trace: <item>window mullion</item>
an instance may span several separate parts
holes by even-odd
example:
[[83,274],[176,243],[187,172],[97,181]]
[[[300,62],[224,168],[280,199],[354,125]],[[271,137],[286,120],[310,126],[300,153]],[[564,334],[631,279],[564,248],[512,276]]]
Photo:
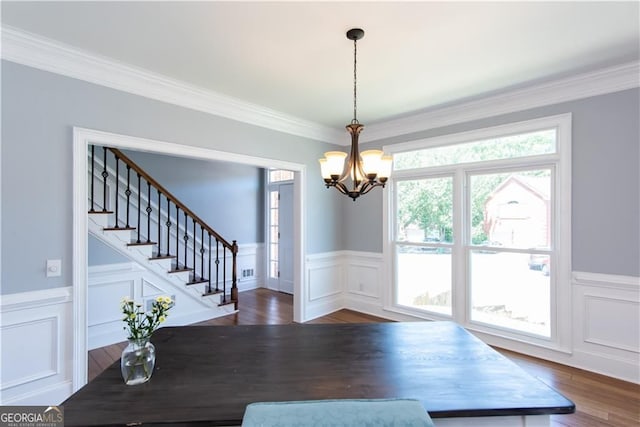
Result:
[[452,309],[453,319],[457,322],[462,324],[466,323],[468,315],[468,299],[466,257],[466,243],[468,239],[467,235],[466,216],[466,202],[467,198],[466,193],[466,178],[463,168],[457,168],[454,175],[453,196],[453,208],[454,240],[452,270],[452,291],[453,305]]

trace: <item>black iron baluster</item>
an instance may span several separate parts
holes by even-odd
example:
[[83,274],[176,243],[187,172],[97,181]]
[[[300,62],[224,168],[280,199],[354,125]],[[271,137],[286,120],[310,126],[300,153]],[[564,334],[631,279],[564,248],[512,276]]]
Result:
[[211,249],[211,233],[208,233],[208,246],[209,250],[208,257],[208,276],[209,274],[208,281],[208,293],[211,293],[211,282],[212,278],[211,261],[212,252]]
[[146,209],[147,215],[147,238],[146,242],[149,243],[151,242],[150,235],[151,215],[152,209],[150,204],[151,202],[151,184],[147,181],[148,190],[147,192],[147,196],[148,200]]
[[130,174],[131,168],[128,164],[127,167],[127,188],[125,192],[126,196],[127,203],[126,206],[126,228],[130,228],[129,220],[130,214],[130,197],[131,193],[130,186]]
[[138,177],[137,190],[138,197],[137,198],[137,238],[136,243],[141,243],[140,235],[141,221],[141,176],[138,172],[137,177]]
[[167,229],[167,244],[166,257],[170,256],[170,230],[172,223],[171,224],[170,213],[170,206],[171,202],[168,196],[167,199],[167,219],[166,223]]
[[180,216],[179,213],[180,209],[176,204],[176,270],[180,269],[179,268],[179,231],[180,233],[179,226],[179,220]]
[[205,253],[204,244],[204,229],[201,224],[200,226],[201,230],[201,246],[200,251],[201,271],[201,280],[205,279],[204,278],[204,251]]
[[114,152],[115,163],[116,161],[115,180],[115,186],[116,184],[115,191],[115,224],[114,228],[119,228],[119,161],[118,157],[117,157]]
[[187,262],[187,250],[188,252],[187,244],[189,239],[188,232],[188,219],[187,214],[185,211],[184,214],[185,224],[184,229],[185,227],[184,235],[183,240],[184,238],[184,267],[185,271],[188,267]]
[[90,212],[95,212],[94,191],[94,184],[95,176],[94,178],[95,158],[95,146],[91,144],[91,191],[91,207]]
[[216,292],[220,291],[219,290],[219,262],[220,264],[219,257],[219,242],[217,238],[216,239],[216,258],[215,262],[216,270]]
[[223,247],[223,274],[222,272],[223,280],[222,278],[223,284],[223,304],[226,303],[226,255],[227,251],[225,247]]
[[157,219],[158,226],[158,230],[157,234],[158,238],[157,247],[157,256],[161,256],[161,239],[162,241],[161,234],[161,193],[159,189],[157,190],[158,198],[158,221]]
[[193,274],[194,280],[195,282],[197,277],[196,270],[196,242],[197,244],[196,237],[196,221],[197,220],[193,219]]
[[102,174],[103,180],[103,207],[102,211],[107,213],[106,203],[107,205],[107,179],[108,175],[107,168],[107,148],[103,146],[103,170],[101,176]]

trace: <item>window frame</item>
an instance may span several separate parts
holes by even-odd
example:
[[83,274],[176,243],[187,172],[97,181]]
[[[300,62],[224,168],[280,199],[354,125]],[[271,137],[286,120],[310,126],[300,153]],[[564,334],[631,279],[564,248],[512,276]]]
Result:
[[[383,146],[384,151],[392,155],[397,153],[533,132],[552,128],[556,129],[556,153],[519,158],[495,160],[411,169],[394,170],[386,191],[383,195],[383,257],[385,261],[385,274],[390,284],[383,298],[383,308],[388,311],[429,320],[452,320],[470,330],[479,332],[489,337],[527,343],[569,353],[571,336],[571,119],[571,113],[557,115],[429,138]],[[471,176],[486,173],[495,173],[510,170],[534,169],[539,167],[555,169],[551,185],[552,212],[551,261],[554,266],[550,280],[550,339],[471,321],[469,255],[476,247],[467,235],[470,230],[470,201],[469,188]],[[397,265],[396,252],[395,194],[396,184],[399,180],[427,178],[453,174],[454,178],[453,223],[455,234],[452,250],[452,317],[444,316],[396,304]]]

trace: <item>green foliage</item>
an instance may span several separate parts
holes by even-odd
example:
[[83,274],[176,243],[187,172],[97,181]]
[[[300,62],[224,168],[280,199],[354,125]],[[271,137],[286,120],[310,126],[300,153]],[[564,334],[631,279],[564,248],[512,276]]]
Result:
[[[522,157],[547,153],[555,151],[555,130],[547,130],[529,134],[508,136],[486,140],[432,148],[396,154],[394,158],[394,168],[398,170],[423,168],[427,167]],[[453,177],[437,177],[402,181],[398,181],[398,194],[397,217],[400,235],[411,225],[417,225],[424,233],[424,238],[436,238],[444,242],[453,242]],[[471,191],[471,243],[480,244],[488,239],[484,215],[485,204],[491,193],[513,174],[511,172],[470,176]],[[549,175],[549,170],[521,171],[519,176],[534,176]]]
[[124,298],[121,303],[121,308],[124,315],[123,320],[125,323],[124,329],[128,331],[128,340],[137,340],[146,339],[150,338],[153,333],[166,318],[168,311],[172,306],[173,302],[170,297],[164,296],[159,296],[153,301],[151,311],[145,313],[140,303],[136,303],[132,300],[128,298]]

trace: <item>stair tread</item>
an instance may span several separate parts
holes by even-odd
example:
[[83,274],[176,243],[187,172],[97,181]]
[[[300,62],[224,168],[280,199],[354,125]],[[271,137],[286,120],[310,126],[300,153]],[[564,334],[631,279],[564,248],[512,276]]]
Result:
[[186,285],[193,285],[205,283],[208,283],[208,279],[204,278],[192,278],[188,283],[187,281]]
[[217,305],[219,306],[223,306],[232,304],[236,304],[238,302],[237,300],[233,300],[229,297],[225,302],[222,302]]
[[155,255],[151,257],[150,256],[149,260],[157,260],[170,259],[174,259],[177,257],[173,255]]
[[127,244],[127,246],[142,246],[155,245],[158,243],[154,242],[150,242],[142,241],[140,242],[132,242]]
[[112,226],[114,227],[104,227],[103,230],[106,231],[127,231],[136,230],[136,228],[134,227],[118,227]]
[[88,213],[89,214],[112,214],[115,212],[111,211],[99,210],[95,210],[93,211],[89,210]]
[[214,295],[218,295],[222,293],[222,290],[218,290],[212,289],[211,292],[204,292],[202,295],[202,297],[205,297]]
[[169,270],[168,273],[170,274],[175,273],[179,273],[193,271],[193,268],[185,268],[179,267],[177,268],[172,268],[172,270]]

